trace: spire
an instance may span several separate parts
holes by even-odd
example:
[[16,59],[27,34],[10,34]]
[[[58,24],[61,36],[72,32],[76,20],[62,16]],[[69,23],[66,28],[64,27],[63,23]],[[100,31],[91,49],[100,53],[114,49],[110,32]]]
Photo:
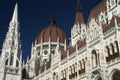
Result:
[[78,24],[76,25],[83,23],[84,22],[84,18],[82,12],[80,4],[80,0],[78,0],[77,5],[76,11],[75,24]]
[[80,0],[78,0],[77,5],[76,12],[81,12]]
[[18,22],[18,4],[16,3],[14,10],[13,16],[11,22]]
[[50,25],[52,25],[56,24],[56,22],[54,16],[54,11],[52,9],[51,14],[50,21]]
[[[15,77],[11,77],[11,80],[16,80],[15,78],[18,77],[18,78],[17,80],[21,80],[22,68],[22,63],[21,65],[22,61],[22,54],[21,45],[20,41],[21,43],[20,36],[19,28],[18,19],[18,6],[16,2],[15,8],[14,10],[12,19],[9,25],[8,31],[6,35],[6,37],[3,43],[1,60],[3,67],[1,68],[0,69],[3,69],[1,70],[6,72],[2,72],[1,74],[3,75],[3,79],[1,80],[8,78],[4,75],[6,75],[10,73],[14,75],[11,75]],[[12,72],[16,70],[16,69],[19,70],[16,72],[18,73]],[[4,71],[6,70],[5,69],[9,71],[10,72]],[[12,69],[13,71],[11,71]]]

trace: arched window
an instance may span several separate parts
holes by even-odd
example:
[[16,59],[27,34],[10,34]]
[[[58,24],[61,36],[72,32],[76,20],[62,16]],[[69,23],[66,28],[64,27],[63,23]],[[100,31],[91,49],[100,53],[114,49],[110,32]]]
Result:
[[72,70],[72,77],[75,77],[75,65],[73,63]]
[[106,49],[108,57],[110,56],[110,50],[108,46],[106,46]]
[[110,60],[110,50],[108,46],[105,47],[105,48],[107,56],[106,58],[106,62],[109,62]]
[[11,53],[10,60],[10,65],[13,65],[14,53]]
[[82,58],[83,64],[84,69],[83,67],[84,70],[85,68],[85,60],[83,59]]
[[113,60],[115,58],[114,55],[114,47],[112,43],[110,45],[110,60]]
[[67,78],[66,74],[67,76],[66,71],[66,70],[64,68],[64,80],[66,80],[66,76]]
[[75,63],[75,76],[77,76],[77,63]]
[[79,64],[80,62],[80,70],[82,70],[82,62],[80,60]]
[[119,48],[118,41],[115,41],[115,54],[116,52],[115,57],[119,57]]
[[83,65],[82,63],[83,67],[82,68],[82,73],[86,72],[85,71],[85,60],[83,58],[82,61]]
[[95,50],[93,50],[92,53],[92,61],[93,67],[99,66],[98,65],[98,58],[97,54]]
[[83,62],[79,61],[80,66],[78,67],[80,67],[79,74],[83,73],[82,72],[82,63]]
[[109,45],[110,55],[113,55],[112,49],[112,45],[111,44]]

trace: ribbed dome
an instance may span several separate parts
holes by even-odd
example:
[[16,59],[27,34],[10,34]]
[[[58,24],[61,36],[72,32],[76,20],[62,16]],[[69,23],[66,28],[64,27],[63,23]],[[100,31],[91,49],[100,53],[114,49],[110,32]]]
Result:
[[53,25],[50,25],[42,30],[38,36],[37,39],[37,44],[41,43],[41,39],[43,43],[44,42],[49,42],[49,37],[50,39],[50,41],[53,42],[57,42],[57,38],[59,38],[59,42],[64,43],[66,39],[67,44],[68,43],[68,39],[66,35],[60,28],[56,27],[56,24],[51,24]]

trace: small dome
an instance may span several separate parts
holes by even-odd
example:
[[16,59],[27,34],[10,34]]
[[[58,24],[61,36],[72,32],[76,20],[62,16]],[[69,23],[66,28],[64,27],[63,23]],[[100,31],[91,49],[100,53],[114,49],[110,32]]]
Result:
[[68,39],[66,35],[61,29],[56,26],[56,24],[51,24],[53,25],[50,25],[42,30],[38,36],[37,39],[37,44],[40,44],[42,39],[42,42],[49,42],[49,37],[50,39],[50,41],[53,42],[57,42],[57,38],[59,38],[59,42],[62,43],[64,43],[66,39],[66,43],[68,43]]

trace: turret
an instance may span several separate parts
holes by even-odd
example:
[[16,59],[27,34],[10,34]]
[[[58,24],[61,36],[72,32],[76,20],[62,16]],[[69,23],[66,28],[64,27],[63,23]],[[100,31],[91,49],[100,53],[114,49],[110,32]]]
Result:
[[83,15],[80,4],[80,0],[78,0],[76,11],[75,20],[73,27],[71,31],[71,37],[72,45],[74,45],[78,42],[77,41],[81,40],[79,41],[84,40],[85,36],[84,37],[86,29],[86,28],[84,24],[84,19]]

